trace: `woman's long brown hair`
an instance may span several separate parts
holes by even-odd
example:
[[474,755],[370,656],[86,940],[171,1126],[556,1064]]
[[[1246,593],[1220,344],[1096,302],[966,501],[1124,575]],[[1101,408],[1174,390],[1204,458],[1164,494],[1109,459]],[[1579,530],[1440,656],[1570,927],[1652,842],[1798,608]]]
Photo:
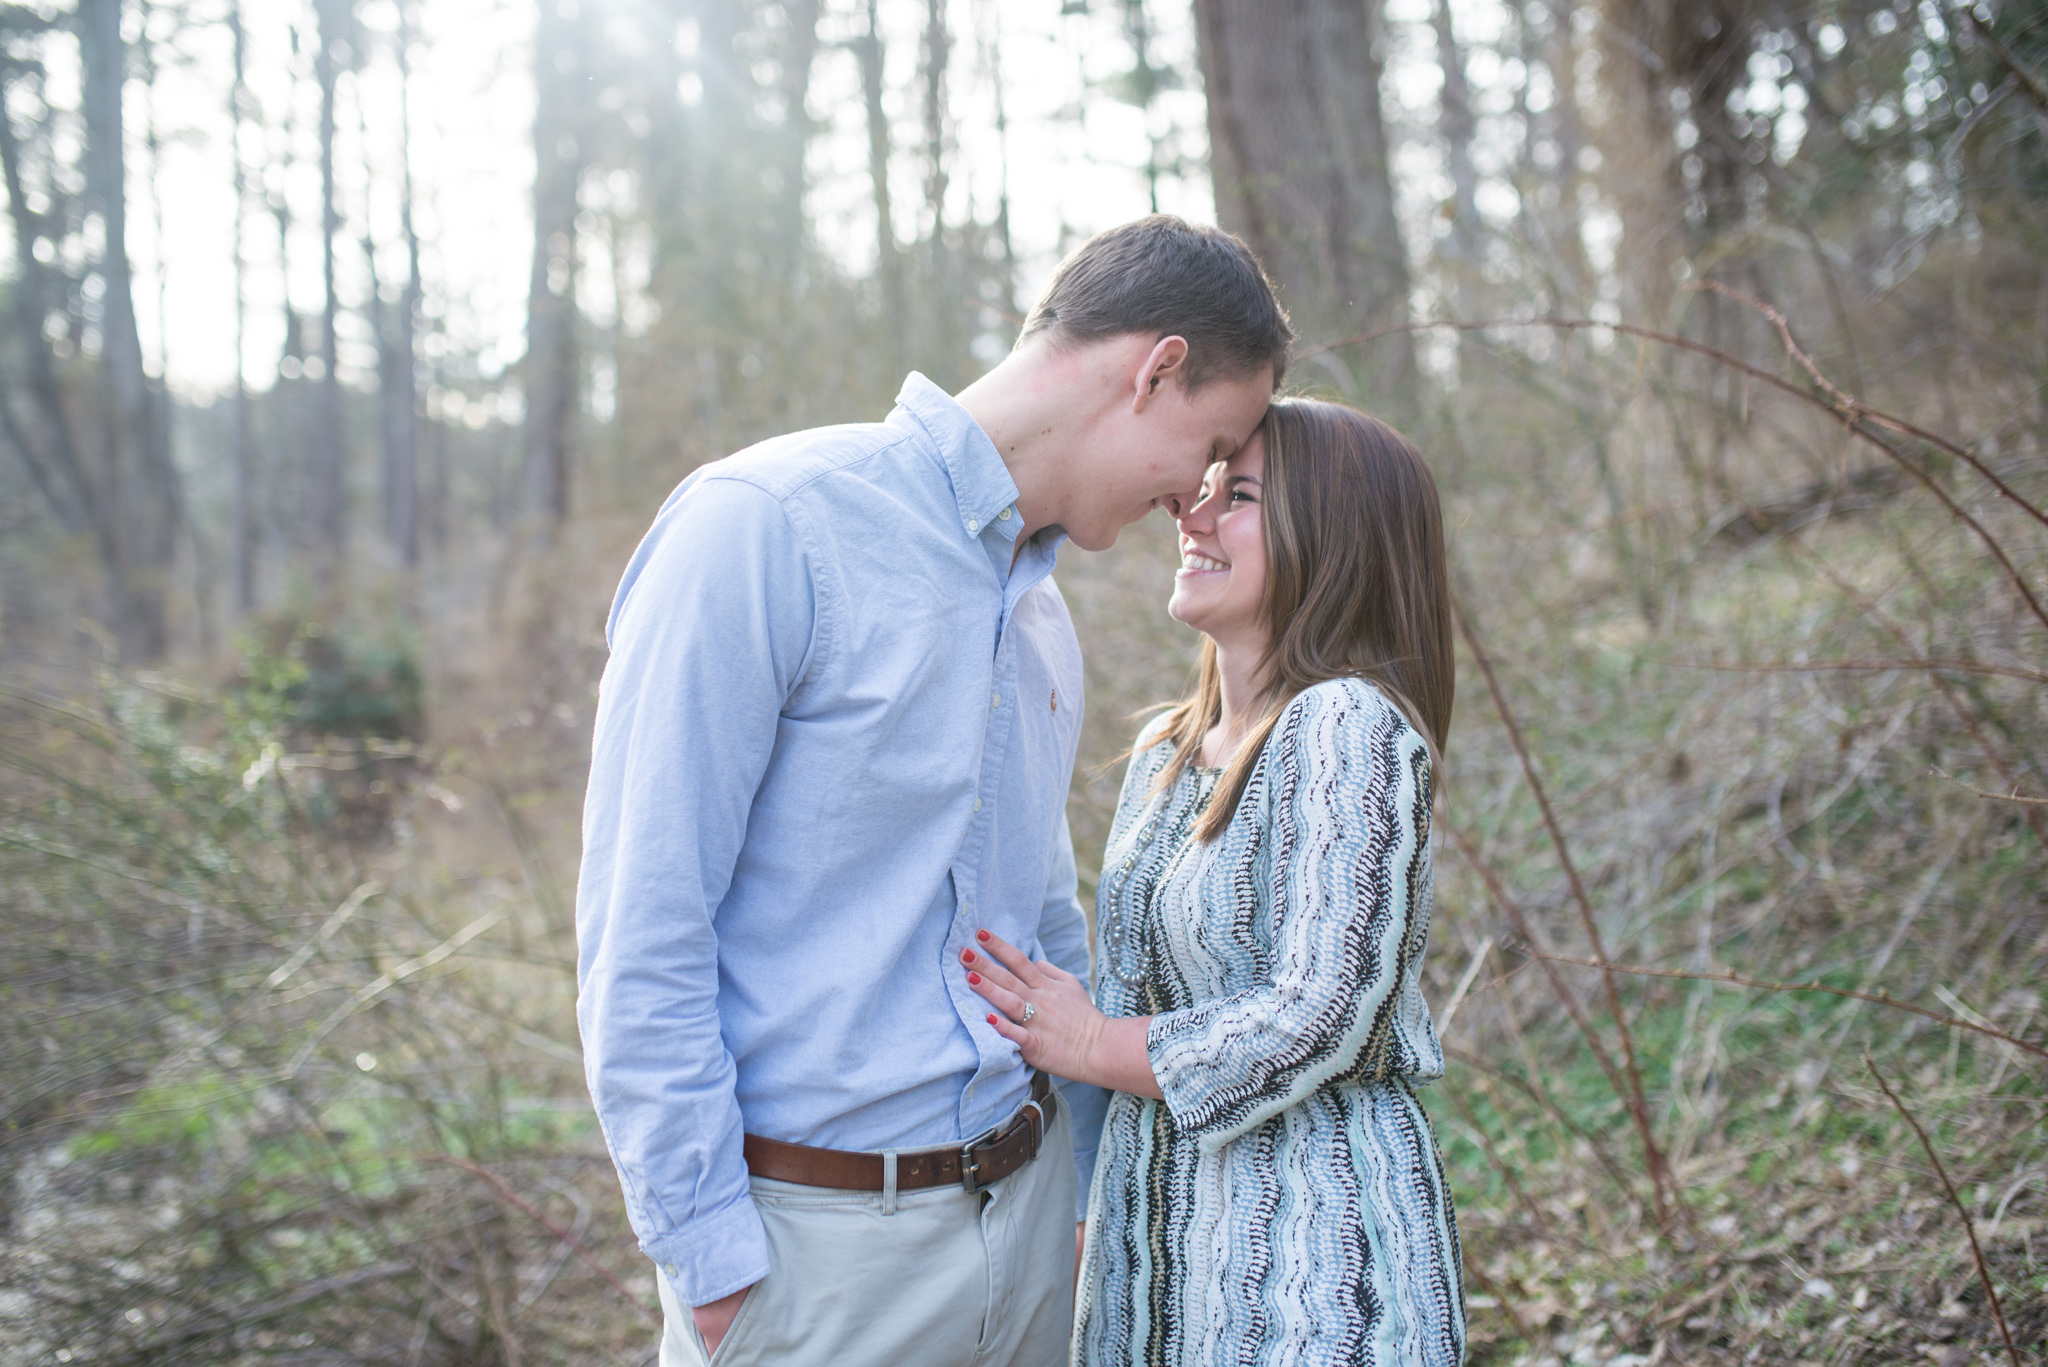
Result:
[[[1227,827],[1274,725],[1289,701],[1318,682],[1352,676],[1372,682],[1400,708],[1438,757],[1446,738],[1455,694],[1455,664],[1443,525],[1435,481],[1416,449],[1384,422],[1343,404],[1295,398],[1275,401],[1261,425],[1265,446],[1261,523],[1266,557],[1265,617],[1271,638],[1258,670],[1264,681],[1259,722],[1237,747],[1194,834],[1211,841]],[[1157,780],[1161,789],[1174,783],[1200,752],[1204,735],[1220,721],[1221,678],[1213,642],[1205,640],[1193,688],[1169,710],[1161,738],[1173,741],[1174,755]]]

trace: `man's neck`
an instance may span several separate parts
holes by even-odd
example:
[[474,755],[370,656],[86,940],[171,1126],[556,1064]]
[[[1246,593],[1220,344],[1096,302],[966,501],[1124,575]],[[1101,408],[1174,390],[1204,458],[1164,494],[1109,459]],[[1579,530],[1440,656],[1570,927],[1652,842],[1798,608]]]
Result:
[[1062,353],[1039,341],[1026,343],[988,373],[960,392],[956,399],[990,439],[1018,488],[1017,510],[1022,521],[1015,543],[1019,549],[1037,532],[1062,521],[1070,498],[1071,458],[1079,437],[1096,414],[1092,410],[1114,394],[1114,376],[1096,373],[1106,361],[1087,347]]

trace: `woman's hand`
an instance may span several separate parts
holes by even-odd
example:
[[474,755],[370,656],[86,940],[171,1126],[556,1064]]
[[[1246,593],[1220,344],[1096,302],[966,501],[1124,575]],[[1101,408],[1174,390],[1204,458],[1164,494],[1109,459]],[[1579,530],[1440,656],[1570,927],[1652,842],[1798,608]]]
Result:
[[1146,1029],[1151,1017],[1109,1018],[1097,1009],[1077,978],[1049,962],[1035,962],[991,932],[981,929],[976,936],[981,949],[962,950],[961,957],[970,987],[996,1008],[987,1018],[1000,1035],[1018,1045],[1025,1062],[1054,1076],[1154,1097],[1162,1096],[1146,1048]]
[[[1061,1078],[1087,1080],[1087,1063],[1107,1018],[1095,1006],[1077,978],[1048,962],[1034,962],[996,935],[983,929],[976,934],[982,950],[966,949],[960,954],[969,985],[996,1009],[987,1019],[1002,1036],[1018,1045],[1025,1062]],[[1027,1002],[1032,1007],[1029,1023],[1025,1023]]]

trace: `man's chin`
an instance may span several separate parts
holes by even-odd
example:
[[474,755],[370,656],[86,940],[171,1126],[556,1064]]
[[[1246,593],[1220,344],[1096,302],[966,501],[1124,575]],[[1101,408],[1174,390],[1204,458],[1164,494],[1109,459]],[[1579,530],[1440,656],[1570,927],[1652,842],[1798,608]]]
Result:
[[1085,551],[1092,552],[1106,551],[1115,545],[1122,527],[1113,526],[1107,529],[1066,530],[1067,541]]

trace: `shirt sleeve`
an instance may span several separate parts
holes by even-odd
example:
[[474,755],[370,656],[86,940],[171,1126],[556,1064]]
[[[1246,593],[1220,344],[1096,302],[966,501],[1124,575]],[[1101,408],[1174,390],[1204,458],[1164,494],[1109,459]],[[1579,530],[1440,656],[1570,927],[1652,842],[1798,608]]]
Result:
[[[1055,859],[1040,917],[1039,944],[1046,960],[1077,977],[1092,992],[1087,920],[1078,899],[1078,882],[1070,825],[1062,815]],[[1076,1181],[1077,1221],[1085,1218],[1102,1126],[1109,1096],[1102,1087],[1058,1078],[1058,1092],[1071,1113]]]
[[684,484],[664,507],[624,573],[607,631],[611,652],[601,686],[583,828],[584,848],[577,895],[578,1011],[588,1082],[637,1238],[689,1306],[705,1304],[760,1280],[770,1270],[765,1233],[748,1191],[733,1061],[723,1043],[717,1009],[719,952],[712,919],[730,884],[752,803],[772,753],[782,707],[804,673],[814,638],[815,601],[809,560],[780,505],[766,492],[736,479],[702,477]]
[[1267,746],[1268,865],[1265,889],[1274,913],[1271,979],[1252,988],[1153,1017],[1147,1044],[1156,1075],[1175,1121],[1211,1152],[1334,1082],[1373,1079],[1384,1069],[1393,1039],[1399,985],[1420,945],[1409,932],[1428,871],[1429,754],[1421,737],[1377,691],[1357,680],[1340,680],[1308,690],[1289,705]]

